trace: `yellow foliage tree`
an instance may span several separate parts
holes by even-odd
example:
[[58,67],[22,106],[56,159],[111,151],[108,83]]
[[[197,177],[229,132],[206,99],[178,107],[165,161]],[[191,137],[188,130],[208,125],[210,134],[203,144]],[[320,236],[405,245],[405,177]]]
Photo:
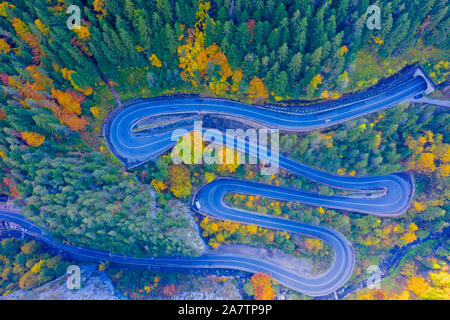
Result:
[[243,73],[241,69],[239,68],[237,68],[233,73],[232,78],[232,82],[231,91],[234,93],[238,93],[239,91],[239,85],[243,77]]
[[248,96],[251,101],[255,103],[263,103],[269,97],[267,88],[266,87],[263,82],[263,80],[255,76],[250,82],[248,92]]
[[94,0],[93,3],[94,11],[100,13],[96,15],[100,19],[107,15],[106,14],[105,0]]
[[420,297],[421,296],[427,293],[429,289],[429,285],[425,280],[423,277],[418,276],[414,276],[409,280],[408,285],[408,289],[418,296]]
[[44,24],[42,23],[40,19],[36,19],[34,22],[36,26],[40,31],[43,35],[47,36],[48,35],[50,31],[48,27]]
[[89,40],[90,36],[89,28],[81,25],[82,26],[76,27],[73,30],[77,35],[79,39]]
[[162,66],[162,62],[161,61],[156,55],[156,54],[153,53],[149,58],[150,62],[151,60],[151,65],[156,67],[159,68]]
[[438,168],[438,170],[439,174],[443,177],[448,177],[450,174],[450,164],[444,163],[442,163]]
[[28,27],[21,19],[13,17],[11,21],[14,29],[21,38],[24,39],[26,35],[30,33],[30,31]]
[[14,5],[10,4],[7,2],[3,2],[1,3],[0,4],[0,15],[4,17],[7,17],[7,13],[6,10],[9,9],[14,9],[15,7]]
[[304,243],[306,249],[314,254],[317,254],[322,248],[323,250],[323,243],[321,240],[313,238],[309,238],[305,240]]
[[45,139],[45,136],[43,136],[37,133],[31,132],[22,132],[21,135],[22,139],[30,146],[34,146],[33,147],[42,145]]
[[192,186],[190,180],[190,172],[188,168],[182,164],[178,165],[172,164],[169,168],[169,188],[173,195],[179,198],[185,198],[191,194]]
[[6,39],[0,38],[0,53],[2,54],[6,54],[10,52],[11,51],[11,47],[9,45],[5,40]]
[[99,118],[100,116],[101,111],[99,107],[95,106],[94,106],[89,109],[92,114],[95,118]]
[[423,203],[417,201],[413,201],[414,207],[416,211],[421,212],[427,209],[427,205]]
[[151,184],[155,189],[158,192],[160,192],[166,189],[168,187],[164,184],[165,183],[156,179],[153,179],[151,182]]
[[414,163],[413,161],[415,170],[419,172],[420,173],[425,173],[425,174],[434,172],[436,169],[434,162],[434,155],[431,153],[422,153],[419,159],[415,162]]
[[417,237],[415,233],[412,232],[408,232],[404,234],[401,238],[405,243],[406,244],[410,243],[418,239],[417,238]]
[[416,141],[415,139],[408,137],[406,143],[413,152],[409,166],[410,169],[422,174],[427,174],[436,173],[438,177],[447,177],[450,173],[450,145],[442,142],[443,138],[441,134],[434,135],[432,131],[426,131]]
[[[208,11],[210,7],[210,3],[202,0],[198,0],[198,9],[196,13],[196,23],[185,44],[179,46],[177,50],[179,61],[179,67],[182,69],[181,76],[183,80],[190,83],[195,87],[203,86],[203,88],[216,95],[224,95],[230,91],[230,77],[231,79],[231,92],[237,94],[239,90],[239,83],[242,79],[242,70],[236,69],[233,73],[226,56],[221,50],[218,45],[214,43],[205,48],[205,35],[204,31],[206,20],[210,19],[213,24],[215,23],[208,15]],[[215,66],[219,66],[217,75]]]
[[380,36],[374,37],[372,36],[374,41],[376,44],[380,44],[380,45],[384,43],[383,38],[382,40]]
[[247,229],[249,234],[256,234],[258,230],[258,227],[255,225],[247,225]]
[[215,173],[205,172],[205,178],[207,182],[210,182],[214,180],[216,176],[216,174]]
[[98,270],[101,272],[106,270],[107,268],[107,264],[105,263],[100,263],[98,267]]

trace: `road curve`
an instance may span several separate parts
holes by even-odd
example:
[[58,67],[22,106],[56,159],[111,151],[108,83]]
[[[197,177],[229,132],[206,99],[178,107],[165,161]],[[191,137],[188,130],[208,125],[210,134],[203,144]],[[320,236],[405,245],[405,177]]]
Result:
[[[422,77],[410,77],[401,82],[385,88],[376,94],[366,98],[362,97],[355,101],[348,98],[346,103],[337,108],[316,113],[307,114],[281,111],[234,101],[210,98],[190,97],[171,98],[163,97],[156,99],[141,100],[124,105],[116,109],[108,116],[104,125],[104,132],[109,148],[128,170],[154,158],[174,146],[177,141],[172,141],[172,133],[174,129],[181,128],[192,130],[195,119],[200,119],[206,115],[215,115],[245,121],[252,121],[270,128],[277,128],[281,130],[296,132],[307,131],[331,126],[373,112],[381,110],[408,100],[424,91],[428,85]],[[163,127],[154,127],[150,130],[139,132],[133,131],[142,121],[152,119],[165,121]],[[168,115],[175,119],[167,119]]]
[[[352,246],[342,234],[335,230],[323,226],[309,225],[295,221],[234,208],[227,204],[224,199],[227,193],[234,192],[302,203],[387,217],[399,216],[408,209],[414,193],[414,184],[410,175],[406,173],[397,173],[383,176],[369,177],[338,176],[307,166],[285,157],[280,157],[279,166],[292,173],[337,188],[355,191],[350,195],[326,196],[294,189],[229,178],[218,178],[200,188],[192,197],[192,209],[201,214],[213,216],[220,219],[244,223],[316,237],[328,243],[335,252],[335,259],[330,269],[324,274],[311,278],[302,277],[273,263],[242,255],[216,254],[212,252],[196,258],[138,258],[115,255],[102,251],[71,247],[55,241],[43,230],[16,213],[0,209],[0,218],[20,224],[28,229],[30,233],[55,247],[70,253],[75,257],[110,261],[126,265],[159,266],[186,268],[227,268],[271,274],[281,284],[311,296],[321,296],[331,293],[343,285],[352,275],[355,259]],[[152,159],[174,146],[175,142],[171,138],[173,130],[179,128],[192,129],[194,120],[200,119],[207,114],[249,121],[272,128],[295,132],[312,130],[330,126],[407,101],[426,90],[428,83],[421,77],[405,76],[401,80],[372,91],[365,96],[360,94],[337,101],[334,107],[316,112],[305,113],[272,109],[228,100],[196,97],[147,99],[126,104],[112,111],[105,121],[104,132],[107,143],[113,154],[129,169]],[[369,192],[375,193],[370,197],[365,196]]]

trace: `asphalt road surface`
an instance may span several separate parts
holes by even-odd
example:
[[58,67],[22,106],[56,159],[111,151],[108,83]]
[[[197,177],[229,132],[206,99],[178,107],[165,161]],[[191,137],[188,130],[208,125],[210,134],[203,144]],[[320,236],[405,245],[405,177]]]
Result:
[[[78,258],[113,262],[131,266],[157,266],[183,268],[227,268],[253,272],[263,272],[271,275],[280,283],[297,291],[313,296],[322,296],[333,292],[345,284],[352,274],[355,261],[353,247],[340,232],[323,226],[306,224],[274,216],[261,214],[231,207],[224,200],[225,195],[232,192],[288,201],[296,201],[314,206],[319,206],[386,217],[399,216],[407,210],[414,194],[414,184],[410,173],[398,173],[382,176],[363,177],[334,175],[302,164],[289,158],[279,156],[279,167],[290,172],[336,188],[350,190],[352,194],[328,196],[298,190],[231,178],[218,178],[200,188],[191,198],[191,207],[196,212],[222,219],[305,235],[325,241],[335,251],[335,261],[326,273],[310,278],[303,277],[276,264],[253,257],[236,254],[218,255],[212,250],[208,254],[194,258],[137,258],[112,254],[108,252],[67,246],[54,240],[47,232],[27,220],[18,213],[0,209],[0,218],[22,225],[28,233]],[[409,76],[404,79],[371,91],[368,95],[361,94],[338,101],[334,108],[308,113],[273,109],[228,100],[196,97],[162,97],[155,99],[141,100],[126,104],[113,110],[105,121],[104,130],[106,141],[113,154],[129,169],[140,165],[155,158],[175,145],[172,134],[175,129],[193,130],[193,122],[208,114],[240,120],[271,128],[295,132],[308,131],[331,126],[367,114],[387,108],[412,99],[426,90],[427,84],[424,78]],[[258,147],[244,141],[236,141],[236,144],[245,143],[245,150],[249,151]]]

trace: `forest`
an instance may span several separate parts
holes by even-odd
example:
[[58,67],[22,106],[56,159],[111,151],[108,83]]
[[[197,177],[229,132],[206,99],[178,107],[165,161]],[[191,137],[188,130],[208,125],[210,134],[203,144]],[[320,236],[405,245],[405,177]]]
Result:
[[58,256],[53,256],[46,252],[42,245],[34,240],[30,241],[18,240],[11,238],[0,241],[0,295],[3,296],[18,289],[27,290],[37,287],[65,274],[68,266],[69,262]]
[[[177,235],[191,228],[183,216],[169,216],[171,200],[187,201],[196,188],[218,176],[229,175],[329,194],[337,191],[282,172],[276,176],[264,177],[258,174],[259,168],[239,165],[174,165],[168,153],[153,162],[127,172],[109,151],[101,134],[101,125],[108,112],[123,102],[136,98],[179,93],[195,93],[208,96],[223,97],[259,104],[298,100],[334,99],[350,92],[367,88],[411,63],[419,62],[437,85],[450,78],[448,0],[375,1],[381,9],[382,28],[371,30],[366,27],[368,0],[357,1],[261,0],[124,0],[11,0],[0,2],[0,192],[10,195],[26,216],[66,243],[138,256],[199,255],[199,249]],[[227,200],[235,206],[337,228],[355,245],[358,264],[351,283],[364,279],[366,266],[379,262],[395,246],[401,247],[448,227],[448,189],[450,169],[448,114],[436,107],[412,104],[400,106],[323,130],[302,134],[282,134],[280,144],[282,150],[298,161],[338,174],[377,175],[410,169],[415,175],[416,193],[413,205],[405,216],[394,220],[381,220],[374,217],[265,199],[250,199],[242,195],[229,195]],[[319,271],[325,269],[333,256],[327,245],[317,240],[225,221],[197,217],[201,235],[212,249],[227,242],[256,244],[313,260]],[[422,259],[410,257],[406,278],[421,277],[427,282],[430,269],[445,273],[449,257],[448,242],[429,249]],[[257,275],[246,291],[256,297],[274,297],[273,291],[264,291],[272,280]],[[68,28],[69,4],[80,7],[81,25],[72,29]],[[7,279],[24,276],[22,270],[2,278],[1,290],[9,290]],[[437,97],[448,97],[448,93],[436,92]]]

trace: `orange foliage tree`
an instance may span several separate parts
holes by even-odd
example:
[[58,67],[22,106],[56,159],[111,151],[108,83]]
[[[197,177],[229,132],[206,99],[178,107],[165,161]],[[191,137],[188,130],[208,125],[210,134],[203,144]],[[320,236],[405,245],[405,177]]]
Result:
[[84,98],[84,97],[76,95],[76,94],[68,90],[65,92],[55,89],[51,88],[52,97],[54,97],[58,102],[58,104],[64,109],[61,111],[68,113],[73,113],[79,115],[81,114],[81,103]]
[[39,64],[41,61],[41,57],[45,56],[43,51],[41,49],[40,43],[38,39],[31,33],[27,25],[20,19],[14,17],[11,21],[13,27],[20,39],[21,39],[29,45],[32,50],[33,58],[34,63]]
[[[35,103],[40,107],[50,109],[59,120],[63,124],[67,125],[72,130],[76,130],[80,131],[85,129],[87,124],[86,120],[81,115],[81,103],[85,100],[84,96],[68,89],[64,92],[54,88],[52,80],[44,73],[39,70],[34,64],[26,68],[31,77],[31,81],[24,81],[17,77],[8,76],[8,85],[17,91],[15,99],[19,101],[20,105],[26,108],[31,108]],[[51,93],[53,100],[44,92]]]
[[61,123],[67,125],[71,130],[78,131],[84,131],[86,128],[87,122],[84,118],[80,117],[75,114],[71,113],[62,112],[61,114],[60,112],[59,118]]
[[256,300],[273,300],[275,296],[275,292],[273,286],[277,284],[273,278],[268,275],[261,273],[256,273],[251,277],[250,283],[253,289],[253,293]]
[[41,146],[45,139],[45,137],[37,133],[31,132],[22,132],[21,135],[22,139],[30,146]]
[[19,196],[19,193],[16,187],[16,183],[15,185],[11,178],[5,177],[4,176],[3,181],[4,185],[9,189],[10,195],[11,197],[15,198]]

